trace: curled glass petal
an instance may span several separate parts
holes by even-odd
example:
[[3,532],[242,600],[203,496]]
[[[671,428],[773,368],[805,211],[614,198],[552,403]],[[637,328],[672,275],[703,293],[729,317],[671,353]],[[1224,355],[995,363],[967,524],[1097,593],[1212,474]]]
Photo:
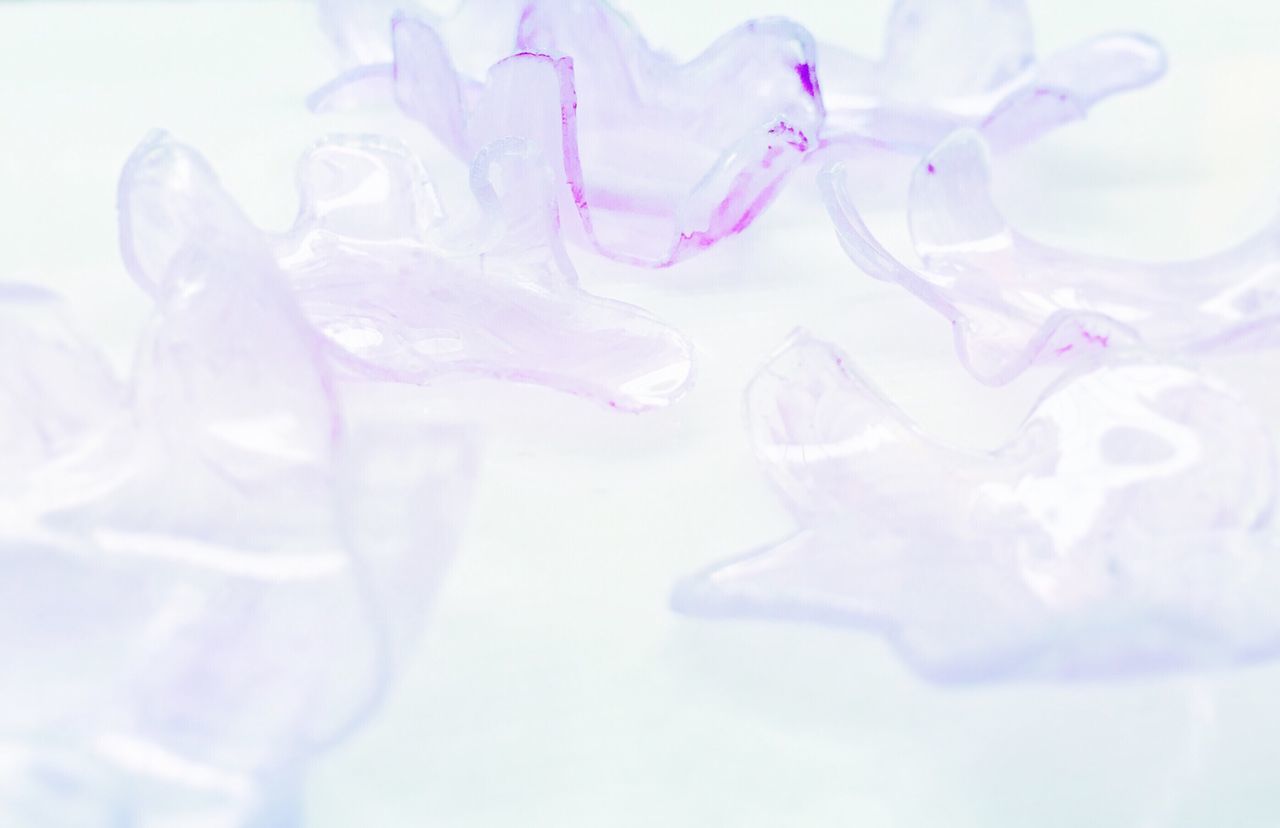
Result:
[[1157,361],[1118,361],[1069,374],[1045,394],[1010,441],[992,452],[970,452],[947,447],[922,433],[833,347],[798,332],[759,374],[747,393],[748,422],[757,454],[797,516],[796,534],[688,580],[674,594],[677,609],[710,616],[758,615],[847,625],[884,636],[912,668],[939,681],[976,681],[1015,677],[1078,678],[1221,666],[1280,655],[1280,613],[1271,597],[1280,584],[1275,521],[1276,459],[1271,434],[1249,407],[1190,370]]
[[862,220],[838,165],[822,172],[820,186],[844,250],[859,267],[874,278],[900,284],[943,315],[953,326],[957,351],[966,368],[982,381],[994,384],[1007,382],[1033,364],[1065,361],[1135,345],[1163,353],[1280,345],[1280,217],[1240,244],[1203,258],[1178,262],[1150,263],[1107,258],[1054,248],[1030,239],[1009,227],[991,199],[988,154],[979,134],[963,130],[949,137],[919,164],[912,179],[909,212],[910,231],[923,267],[912,267],[898,260],[875,239]]
[[1084,116],[1091,106],[1110,95],[1149,84],[1164,74],[1165,60],[1161,47],[1142,35],[1121,33],[1100,35],[1039,60],[1035,57],[1029,11],[1022,0],[897,0],[885,31],[883,56],[875,61],[824,43],[819,51],[823,91],[829,114],[828,137],[834,140],[851,134],[875,139],[889,146],[923,153],[956,128],[972,126],[998,147],[1020,144],[1051,128]]
[[[745,229],[766,208],[787,176],[817,147],[825,115],[818,86],[813,41],[805,29],[782,20],[753,21],[727,33],[684,65],[651,48],[622,16],[600,0],[533,0],[517,5],[501,0],[472,0],[450,22],[400,15],[392,22],[393,65],[383,70],[404,113],[426,125],[452,151],[468,162],[486,145],[511,135],[524,138],[555,164],[562,203],[581,219],[568,231],[593,250],[618,260],[645,266],[668,266]],[[483,76],[469,74],[460,64],[482,32],[501,31],[510,21],[511,47]],[[352,5],[329,3],[326,16],[331,31],[367,31]],[[379,73],[376,65],[356,68],[312,99],[318,106],[345,88],[366,82]]]
[[476,204],[469,213],[447,218],[417,158],[401,145],[373,138],[333,138],[311,149],[299,164],[300,211],[292,229],[280,235],[264,234],[247,220],[198,153],[158,134],[137,149],[121,184],[121,223],[126,258],[138,282],[150,286],[173,251],[195,243],[198,233],[210,233],[225,257],[256,257],[253,267],[281,269],[280,302],[298,304],[305,324],[316,333],[344,373],[396,382],[425,383],[446,375],[477,375],[538,384],[593,399],[624,411],[640,411],[669,404],[687,388],[692,374],[691,349],[680,335],[638,308],[591,295],[582,289],[561,243],[552,177],[528,141],[507,138],[484,147],[475,159],[470,180]]
[[[306,319],[263,237],[219,210],[216,190],[200,201],[172,202],[151,164],[165,162],[200,192],[203,163],[169,144],[151,142],[124,174],[125,251],[135,275],[156,299],[156,313],[140,345],[128,394],[105,377],[102,357],[61,328],[43,296],[12,288],[0,293],[0,313],[30,320],[5,326],[0,390],[6,418],[35,423],[44,448],[0,481],[0,659],[7,667],[0,693],[0,753],[12,750],[27,782],[0,792],[0,815],[6,824],[37,824],[79,796],[85,812],[65,824],[119,824],[114,815],[127,814],[130,824],[226,814],[226,825],[271,818],[303,761],[361,723],[384,695],[453,549],[453,535],[470,475],[469,438],[456,430],[341,416],[327,342]],[[47,787],[49,774],[71,777]]]

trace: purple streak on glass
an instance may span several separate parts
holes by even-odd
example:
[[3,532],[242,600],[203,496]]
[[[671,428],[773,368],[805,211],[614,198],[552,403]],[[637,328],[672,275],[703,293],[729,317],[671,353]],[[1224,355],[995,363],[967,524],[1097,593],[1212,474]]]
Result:
[[917,166],[912,182],[908,218],[920,268],[895,259],[872,235],[859,215],[851,191],[838,165],[820,175],[820,187],[844,249],[858,267],[875,278],[901,285],[940,313],[953,327],[957,352],[968,371],[989,384],[1007,383],[1031,365],[1064,362],[1138,346],[1165,354],[1280,346],[1280,216],[1242,243],[1204,258],[1178,262],[1150,263],[1107,258],[1051,247],[1030,239],[1008,226],[991,199],[988,154],[980,135],[963,130],[948,138]]
[[[511,3],[468,3],[452,18],[398,15],[391,24],[391,63],[357,66],[317,93],[311,103],[317,107],[390,84],[404,113],[426,125],[446,147],[468,163],[486,144],[511,136],[522,137],[555,164],[563,207],[580,217],[564,229],[573,240],[621,262],[654,267],[668,266],[745,230],[773,199],[789,175],[817,148],[825,115],[818,87],[812,38],[801,26],[775,19],[748,22],[722,36],[691,62],[681,64],[649,46],[624,17],[599,0]],[[374,43],[370,18],[356,3],[330,2],[322,7],[327,28],[351,59],[377,58],[372,47],[348,48],[346,42]],[[462,67],[477,51],[494,58],[486,72],[472,74]],[[492,33],[510,25],[509,51],[494,51]],[[490,36],[483,46],[475,45],[480,32]]]

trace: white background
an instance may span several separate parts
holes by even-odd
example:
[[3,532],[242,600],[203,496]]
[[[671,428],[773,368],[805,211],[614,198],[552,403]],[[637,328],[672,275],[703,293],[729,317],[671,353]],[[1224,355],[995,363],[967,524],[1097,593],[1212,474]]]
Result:
[[[469,383],[436,390],[431,403],[481,421],[486,445],[467,532],[415,661],[381,716],[351,742],[316,762],[307,786],[308,824],[316,826],[950,826],[1280,826],[1280,666],[1217,675],[1069,686],[1019,684],[956,690],[921,684],[875,639],[821,627],[683,619],[666,608],[675,579],[786,533],[791,519],[754,465],[741,424],[741,390],[765,357],[796,324],[843,345],[866,372],[928,428],[953,441],[991,446],[1016,425],[1047,375],[994,392],[969,380],[954,363],[946,325],[903,293],[862,276],[844,258],[816,201],[810,175],[802,176],[748,234],[670,272],[638,272],[575,253],[587,289],[644,305],[686,332],[697,345],[699,379],[691,395],[670,410],[633,418],[540,389]],[[148,128],[161,125],[202,150],[257,222],[278,229],[293,217],[293,159],[324,131],[362,129],[358,118],[309,115],[301,100],[334,70],[308,2],[0,2],[0,278],[46,284],[67,294],[78,319],[124,368],[148,303],[123,272],[115,247],[114,186],[120,164]],[[1280,204],[1280,5],[1270,0],[1031,0],[1039,43],[1044,52],[1105,30],[1134,29],[1157,37],[1171,53],[1171,72],[1158,86],[1103,103],[1088,119],[996,163],[998,199],[1017,225],[1047,240],[1114,254],[1174,258],[1209,252],[1255,231]],[[687,57],[743,18],[772,12],[793,16],[827,39],[875,54],[890,0],[631,0],[622,4],[654,42]],[[902,249],[902,215],[885,211],[872,224]]]

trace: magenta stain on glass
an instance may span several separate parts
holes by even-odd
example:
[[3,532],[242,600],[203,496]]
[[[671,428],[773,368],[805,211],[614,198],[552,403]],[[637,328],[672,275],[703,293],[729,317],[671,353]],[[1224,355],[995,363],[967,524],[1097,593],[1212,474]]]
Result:
[[1068,373],[1041,398],[1012,439],[992,452],[956,450],[928,437],[831,346],[797,332],[762,370],[747,391],[748,426],[758,459],[792,509],[798,528],[791,536],[688,579],[673,594],[678,610],[704,616],[754,616],[823,622],[883,635],[910,667],[933,681],[964,682],[1022,678],[1081,679],[1221,667],[1280,655],[1280,613],[1272,597],[1280,587],[1280,566],[1275,561],[1276,454],[1270,433],[1257,414],[1226,391],[1186,368],[1148,360],[1117,361]]
[[807,63],[798,63],[795,68],[804,89],[811,97],[816,97],[819,93],[815,76],[811,65]]
[[1128,346],[1169,354],[1280,346],[1280,217],[1240,244],[1203,258],[1178,262],[1150,263],[1107,258],[1052,247],[1028,238],[1009,226],[991,199],[988,152],[980,134],[966,130],[950,136],[919,165],[911,184],[908,221],[921,268],[902,263],[878,242],[860,217],[852,193],[838,164],[820,174],[820,187],[843,248],[857,266],[872,277],[900,285],[940,313],[953,327],[956,349],[967,369],[983,382],[1006,383],[1031,366]]
[[[818,146],[812,140],[774,142],[775,131],[783,125],[809,136],[819,136],[825,115],[814,65],[814,46],[806,29],[782,20],[753,21],[728,32],[688,63],[679,63],[651,47],[620,14],[599,0],[512,3],[472,1],[451,18],[435,18],[424,13],[396,16],[390,24],[390,63],[354,67],[312,97],[313,107],[360,94],[381,71],[405,114],[423,123],[457,156],[468,162],[485,144],[511,135],[524,138],[553,163],[565,186],[566,203],[581,219],[564,229],[570,238],[606,256],[634,265],[666,267],[747,228],[773,198],[782,183]],[[340,46],[370,24],[359,4],[332,2],[324,5],[326,25]],[[512,40],[483,73],[472,74],[460,66],[484,32],[500,31],[509,25]],[[749,96],[728,92],[750,88]]]
[[[783,19],[750,20],[716,40],[700,55],[683,65],[651,47],[629,22],[602,0],[471,0],[443,18],[415,7],[399,13],[392,4],[321,0],[321,23],[350,68],[310,98],[315,109],[390,94],[406,115],[425,124],[454,154],[469,162],[483,145],[506,136],[524,137],[554,164],[564,183],[564,207],[580,218],[564,228],[569,239],[624,263],[656,267],[668,266],[747,229],[798,166],[824,149],[840,152],[871,147],[912,154],[924,152],[957,127],[974,126],[996,147],[1015,145],[1084,114],[1099,100],[1149,83],[1164,73],[1165,61],[1160,47],[1140,35],[1103,35],[1036,61],[1028,10],[1021,0],[898,0],[888,21],[883,58],[866,60],[830,44],[817,47],[807,29]],[[769,138],[778,123],[794,123],[810,140],[786,145],[782,154]]]
[[621,411],[638,412],[668,405],[688,388],[692,375],[691,348],[683,337],[639,308],[584,292],[560,240],[554,189],[543,163],[525,140],[507,139],[480,149],[471,169],[474,208],[455,216],[445,213],[419,161],[401,144],[374,138],[336,138],[322,142],[304,156],[297,171],[301,208],[292,230],[278,236],[254,228],[198,153],[161,134],[140,145],[126,169],[121,186],[122,241],[131,274],[151,291],[165,253],[191,243],[197,227],[223,227],[224,256],[243,256],[237,246],[264,252],[340,374],[425,385],[452,376],[478,376],[540,385],[595,400]]

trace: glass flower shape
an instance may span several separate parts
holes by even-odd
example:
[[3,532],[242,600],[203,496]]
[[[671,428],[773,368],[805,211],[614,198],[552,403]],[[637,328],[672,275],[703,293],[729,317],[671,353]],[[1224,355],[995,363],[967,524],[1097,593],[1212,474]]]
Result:
[[[388,28],[387,9],[344,0],[322,3],[324,23],[341,50],[352,59],[376,62],[352,68],[313,96],[314,107],[379,81],[391,87],[403,112],[427,126],[444,145],[466,162],[492,141],[514,136],[526,139],[555,165],[561,203],[580,218],[565,231],[594,251],[631,265],[668,266],[745,230],[770,203],[788,176],[817,148],[824,115],[811,36],[805,29],[782,19],[752,20],[723,35],[692,60],[683,64],[649,46],[625,18],[601,0],[472,0],[451,17],[397,13]],[[488,71],[476,70],[477,53]],[[392,47],[389,59],[378,37]]]
[[878,60],[861,57],[829,43],[820,43],[818,54],[824,98],[828,113],[827,139],[870,138],[889,148],[924,154],[956,128],[971,127],[979,131],[999,149],[1023,143],[1057,126],[1083,117],[1093,105],[1112,95],[1149,84],[1163,75],[1167,63],[1159,45],[1143,35],[1124,33],[1101,34],[1038,60],[1035,55],[1030,15],[1025,0],[898,0],[893,7],[885,30],[883,54]]
[[558,234],[559,220],[545,166],[526,140],[509,139],[487,146],[476,157],[470,178],[477,205],[468,213],[448,218],[418,160],[402,145],[370,137],[327,139],[307,153],[298,167],[300,210],[292,229],[274,236],[253,227],[199,154],[161,133],[146,139],[127,164],[120,186],[121,235],[126,262],[137,282],[153,292],[168,252],[188,244],[209,226],[224,228],[226,242],[266,250],[307,323],[321,336],[326,351],[344,375],[422,384],[450,375],[481,376],[542,385],[633,412],[665,406],[680,396],[692,380],[691,348],[681,335],[636,307],[591,295],[581,288]]
[[1222,666],[1280,655],[1280,612],[1272,597],[1280,586],[1276,521],[1276,457],[1271,435],[1251,409],[1196,373],[1168,363],[1118,360],[1067,375],[1042,398],[1010,441],[992,452],[969,452],[948,447],[926,436],[831,346],[798,332],[758,375],[747,392],[748,424],[757,455],[795,514],[799,528],[792,536],[691,578],[676,589],[673,603],[683,611],[706,616],[765,616],[845,625],[883,636],[912,668],[932,680],[954,682],[1028,677],[1070,679]]
[[1059,362],[1133,346],[1164,353],[1275,346],[1280,337],[1280,216],[1239,245],[1193,261],[1150,263],[1107,258],[1059,249],[1031,240],[1009,226],[991,199],[988,153],[979,134],[965,129],[949,137],[917,166],[911,184],[908,216],[912,240],[923,267],[913,267],[898,260],[876,240],[860,217],[839,164],[820,175],[820,187],[843,248],[856,265],[874,278],[899,284],[943,315],[952,325],[959,359],[978,379],[991,384],[1006,383],[1033,364]]
[[116,382],[103,358],[59,321],[55,301],[36,289],[1,288],[0,405],[7,451],[20,462],[0,465],[0,656],[6,671],[0,690],[0,822],[13,825],[282,824],[304,761],[363,722],[389,688],[449,559],[470,477],[471,451],[466,433],[389,418],[348,419],[340,408],[326,343],[303,315],[263,238],[211,211],[151,215],[187,224],[192,231],[164,251],[148,247],[146,262],[157,310],[139,346],[131,383]]

